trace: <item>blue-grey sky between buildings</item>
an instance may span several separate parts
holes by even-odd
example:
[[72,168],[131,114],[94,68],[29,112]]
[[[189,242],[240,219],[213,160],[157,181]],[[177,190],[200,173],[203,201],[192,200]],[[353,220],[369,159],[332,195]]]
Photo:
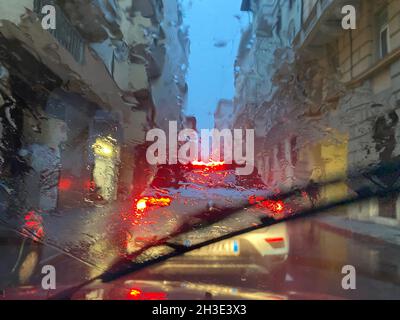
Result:
[[234,63],[240,41],[242,31],[249,23],[249,14],[240,11],[241,0],[182,0],[184,11],[184,23],[189,26],[190,47],[189,68],[187,78],[189,88],[188,103],[186,111],[186,115],[195,115],[198,123],[198,128],[212,128],[214,124],[213,114],[218,101],[223,98],[232,99],[234,95]]

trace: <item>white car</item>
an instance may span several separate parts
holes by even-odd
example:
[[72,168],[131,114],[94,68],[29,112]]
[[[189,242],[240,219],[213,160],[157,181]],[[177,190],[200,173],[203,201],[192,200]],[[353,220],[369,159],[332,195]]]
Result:
[[[258,201],[265,206],[248,209],[248,218],[259,219],[260,215],[280,214],[284,208],[280,201],[261,201],[270,192],[268,188],[262,181],[256,172],[248,176],[236,176],[234,165],[217,164],[219,165],[190,165],[160,166],[150,186],[134,201],[133,206],[126,219],[128,223],[127,248],[128,254],[143,247],[156,240],[169,238],[182,231],[182,225],[189,231],[191,227],[209,225],[229,216],[230,210],[246,204],[253,204]],[[265,242],[254,247],[262,249],[277,247],[277,244],[269,244]]]

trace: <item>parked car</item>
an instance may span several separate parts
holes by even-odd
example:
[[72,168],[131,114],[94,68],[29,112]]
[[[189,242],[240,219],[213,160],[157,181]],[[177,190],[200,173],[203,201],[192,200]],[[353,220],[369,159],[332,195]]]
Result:
[[[128,230],[127,251],[132,252],[141,246],[145,246],[148,241],[153,241],[157,237],[161,238],[175,232],[177,227],[183,224],[194,225],[198,223],[210,223],[220,218],[219,212],[245,203],[249,203],[268,194],[269,190],[255,171],[251,175],[244,178],[235,174],[235,165],[230,165],[210,162],[205,164],[171,165],[160,166],[150,184],[134,202],[131,211],[127,213],[128,219],[131,223]],[[267,213],[271,210],[265,209]]]

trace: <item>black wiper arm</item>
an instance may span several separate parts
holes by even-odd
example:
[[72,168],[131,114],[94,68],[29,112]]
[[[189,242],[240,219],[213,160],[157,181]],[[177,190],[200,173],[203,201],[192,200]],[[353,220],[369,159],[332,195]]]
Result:
[[[98,277],[103,281],[106,282],[112,281],[125,275],[130,274],[172,258],[201,248],[227,239],[276,224],[299,219],[324,212],[339,206],[349,205],[353,203],[369,199],[372,197],[381,197],[399,193],[400,191],[400,187],[389,190],[381,190],[373,194],[367,194],[355,197],[350,197],[321,206],[317,208],[311,208],[300,213],[295,214],[285,218],[278,220],[268,217],[263,217],[260,224],[252,226],[217,237],[190,246],[186,246],[164,242],[159,244],[167,245],[175,249],[175,251],[145,262],[137,263],[130,261],[125,261],[128,263],[127,267],[121,270],[113,272],[107,271]],[[149,248],[145,248],[141,253],[147,250]]]
[[75,260],[90,267],[97,269],[100,271],[104,272],[104,267],[103,269],[96,265],[71,253],[64,249],[50,242],[45,239],[40,239],[35,236],[33,232],[25,228],[21,230],[16,227],[12,225],[2,218],[0,218],[0,223],[6,228],[12,232],[19,235],[22,239],[27,238],[38,243],[43,246],[53,249],[58,252]]
[[[258,225],[252,226],[236,231],[193,245],[189,247],[171,244],[169,240],[188,231],[194,231],[193,226],[186,225],[175,233],[148,245],[139,250],[132,255],[120,260],[104,273],[76,287],[74,287],[53,297],[55,299],[68,299],[79,289],[96,280],[101,280],[105,282],[109,282],[121,277],[138,271],[169,259],[214,243],[279,223],[301,218],[326,211],[336,207],[346,205],[376,197],[381,197],[393,194],[400,193],[400,186],[384,188],[368,191],[362,189],[358,195],[349,196],[315,207],[308,208],[288,217],[278,220],[265,216]],[[319,184],[315,183],[308,185],[303,188],[276,195],[266,195],[265,199],[278,199],[283,200],[299,194],[299,192],[312,188],[318,188],[319,190],[323,187],[340,183],[344,183],[348,178],[355,179],[364,179],[367,177],[399,175],[400,161],[394,161],[383,165],[367,170],[360,173],[348,174],[348,177],[341,177]],[[178,249],[172,252],[141,263],[131,261],[147,250],[158,245],[167,245]],[[235,208],[223,210],[217,215],[222,219],[217,219],[211,223],[217,222],[256,204],[250,204],[247,202]],[[199,230],[209,225],[205,223]]]

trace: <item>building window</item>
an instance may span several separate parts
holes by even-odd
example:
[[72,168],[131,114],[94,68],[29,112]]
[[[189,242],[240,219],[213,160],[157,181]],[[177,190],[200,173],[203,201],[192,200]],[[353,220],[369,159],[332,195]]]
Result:
[[289,25],[288,32],[288,44],[291,45],[294,39],[296,34],[294,33],[296,32],[295,27],[294,21],[292,20]]
[[380,29],[380,52],[381,58],[385,57],[389,52],[389,40],[390,42],[389,33],[389,27],[390,26],[386,25]]
[[280,10],[279,9],[278,14],[276,20],[276,31],[278,35],[280,34],[282,26],[282,15]]
[[384,58],[390,51],[390,34],[389,30],[388,17],[387,8],[385,8],[378,16],[378,23],[379,41],[378,39],[379,47],[379,56],[380,58]]

